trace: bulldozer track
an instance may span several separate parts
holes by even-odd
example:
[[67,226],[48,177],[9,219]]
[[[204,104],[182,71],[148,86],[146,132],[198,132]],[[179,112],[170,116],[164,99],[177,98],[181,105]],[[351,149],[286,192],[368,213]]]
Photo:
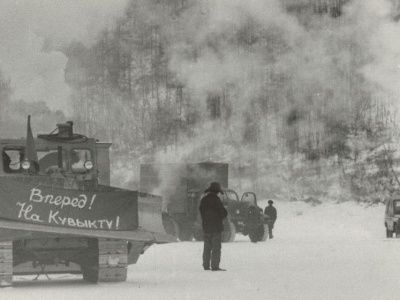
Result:
[[13,252],[12,243],[13,242],[10,241],[6,242],[0,242],[0,287],[4,287],[13,285],[12,284],[13,266]]
[[128,262],[127,257],[128,253],[127,246],[127,242],[124,240],[98,239],[99,251],[99,267],[98,282],[114,282],[125,281],[127,277],[127,270]]
[[86,266],[83,270],[83,276],[84,280],[95,283],[96,282],[118,282],[125,281],[127,277],[128,255],[127,241],[123,240],[107,239],[98,239],[98,246],[97,251],[98,258],[94,261],[92,265]]

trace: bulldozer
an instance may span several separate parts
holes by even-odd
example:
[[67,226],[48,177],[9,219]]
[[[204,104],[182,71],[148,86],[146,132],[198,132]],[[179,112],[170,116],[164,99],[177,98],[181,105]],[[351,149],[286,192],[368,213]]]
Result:
[[209,161],[197,163],[164,163],[160,164],[154,163],[140,165],[140,191],[153,194],[161,194],[166,200],[163,209],[163,222],[166,232],[179,238],[180,241],[203,240],[203,236],[199,206],[204,191],[211,181],[218,181],[223,188],[223,192],[220,196],[223,204],[228,212],[228,216],[225,220],[222,235],[222,242],[233,242],[237,232],[248,236],[252,242],[265,241],[268,235],[268,229],[262,209],[258,206],[256,194],[252,192],[245,192],[240,199],[235,190],[228,188],[229,165],[225,163],[219,163]]
[[34,275],[38,276],[53,274],[81,274],[84,280],[91,282],[117,282],[126,280],[128,265],[136,263],[139,257],[151,244],[175,242],[176,238],[166,233],[162,223],[162,197],[110,186],[110,160],[109,151],[111,144],[99,142],[95,139],[73,132],[73,121],[57,124],[57,128],[50,134],[41,134],[34,138],[32,132],[29,115],[27,125],[27,138],[17,139],[0,139],[0,149],[2,156],[0,163],[0,286],[8,286],[12,285],[14,275]]

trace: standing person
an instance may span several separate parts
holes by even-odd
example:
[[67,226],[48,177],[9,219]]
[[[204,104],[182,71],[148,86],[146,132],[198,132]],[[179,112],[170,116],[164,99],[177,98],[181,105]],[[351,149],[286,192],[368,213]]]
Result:
[[223,221],[227,216],[227,212],[220,199],[218,194],[223,192],[219,183],[217,182],[212,182],[209,187],[205,191],[205,196],[202,197],[199,208],[202,220],[202,225],[204,237],[203,262],[203,266],[204,270],[210,270],[210,266],[212,271],[226,271],[219,267],[221,254],[221,248],[223,225]]
[[269,206],[265,207],[264,214],[266,215],[269,232],[269,238],[272,239],[273,237],[272,229],[273,229],[275,221],[276,221],[277,217],[277,211],[275,207],[273,206],[273,202],[272,200],[268,200],[268,205]]

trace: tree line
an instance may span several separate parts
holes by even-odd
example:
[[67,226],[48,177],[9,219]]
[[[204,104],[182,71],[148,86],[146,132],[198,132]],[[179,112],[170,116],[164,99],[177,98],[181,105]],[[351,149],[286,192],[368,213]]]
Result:
[[[259,14],[258,6],[222,8],[211,1],[179,0],[131,0],[123,15],[112,27],[101,32],[93,46],[74,41],[62,49],[68,59],[65,71],[65,80],[72,89],[71,105],[77,130],[100,140],[114,142],[113,156],[127,157],[136,163],[163,160],[199,161],[212,160],[230,162],[232,176],[239,187],[255,189],[265,195],[281,196],[284,190],[304,198],[313,195],[324,197],[328,193],[321,183],[349,190],[355,195],[364,195],[367,186],[373,181],[374,197],[379,197],[379,188],[386,191],[399,187],[391,168],[395,162],[395,151],[383,147],[397,139],[396,113],[392,106],[393,96],[369,81],[360,71],[371,59],[371,53],[365,50],[366,45],[352,22],[352,16],[342,16],[342,7],[347,1],[317,1],[311,5],[288,2],[286,7],[276,8],[276,13],[268,18]],[[2,80],[6,86],[0,85],[0,100],[8,98],[7,81]],[[372,165],[379,169],[372,174],[358,165]],[[223,18],[224,11],[234,14],[235,19]],[[26,103],[19,102],[19,109],[28,107]],[[253,1],[258,5],[262,8],[262,1]],[[382,178],[389,178],[387,185]]]

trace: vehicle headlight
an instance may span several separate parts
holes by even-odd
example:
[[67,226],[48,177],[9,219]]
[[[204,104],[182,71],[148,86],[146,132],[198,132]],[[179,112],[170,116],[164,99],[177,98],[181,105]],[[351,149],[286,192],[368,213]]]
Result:
[[89,170],[93,169],[93,162],[89,160],[85,161],[84,165],[85,169]]
[[24,170],[26,170],[30,169],[31,164],[30,163],[28,160],[24,160],[21,165]]

